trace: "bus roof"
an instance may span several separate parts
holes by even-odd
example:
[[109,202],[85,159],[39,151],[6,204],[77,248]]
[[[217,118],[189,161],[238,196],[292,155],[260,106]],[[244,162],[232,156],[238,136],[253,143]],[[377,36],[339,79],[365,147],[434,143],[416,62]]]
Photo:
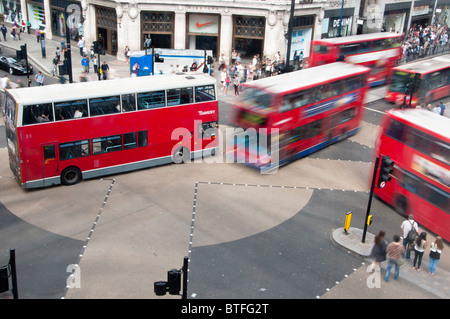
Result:
[[96,97],[135,93],[145,91],[155,91],[164,89],[215,84],[216,80],[212,77],[203,73],[181,73],[179,74],[173,74],[153,76],[148,76],[124,78],[109,80],[62,84],[46,85],[39,87],[20,88],[8,90],[8,93],[14,98],[17,103],[21,103],[25,105],[48,103],[55,101],[65,101],[83,99]]
[[450,119],[445,116],[440,115],[430,111],[422,109],[408,109],[406,110],[394,109],[387,112],[391,117],[399,119],[411,124],[417,126],[441,136],[441,139],[449,141],[450,139]]
[[416,62],[409,63],[404,65],[393,68],[395,70],[408,71],[412,73],[417,73],[424,74],[435,71],[445,68],[450,67],[450,54],[444,55],[428,59]]
[[366,67],[358,65],[342,62],[337,62],[328,64],[296,71],[262,79],[255,81],[245,82],[245,86],[263,90],[269,93],[276,94],[298,89],[304,87],[310,87],[342,78],[364,73],[369,71],[370,69]]
[[313,41],[316,42],[322,42],[326,43],[339,45],[342,44],[351,43],[355,43],[365,41],[378,40],[376,39],[394,38],[401,37],[404,35],[402,34],[391,32],[377,32],[375,33],[370,33],[366,34],[354,35],[342,37],[330,38],[318,40]]

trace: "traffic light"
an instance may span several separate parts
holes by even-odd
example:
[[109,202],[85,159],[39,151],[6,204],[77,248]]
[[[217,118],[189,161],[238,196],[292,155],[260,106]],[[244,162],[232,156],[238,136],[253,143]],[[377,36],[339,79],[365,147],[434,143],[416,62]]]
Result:
[[60,75],[68,75],[69,73],[69,68],[68,61],[67,59],[63,61],[63,64],[58,65],[59,76]]
[[393,172],[394,162],[387,156],[382,156],[377,185],[378,188],[383,188],[387,182],[391,181],[391,176]]
[[19,61],[27,58],[27,50],[25,45],[22,45],[20,50],[16,50],[16,59]]
[[372,223],[373,219],[373,215],[369,215],[367,219],[367,224],[369,227]]
[[213,58],[210,56],[208,56],[207,59],[207,63],[209,64],[213,64]]
[[105,55],[106,52],[103,49],[102,44],[98,41],[93,41],[93,49],[94,53],[99,53],[97,54]]
[[164,58],[161,58],[159,55],[159,53],[155,53],[155,62],[164,62]]
[[168,271],[167,277],[167,281],[159,281],[154,283],[154,291],[157,296],[162,296],[166,294],[168,292],[172,295],[177,295],[180,293],[181,287],[181,278],[182,270],[173,269]]

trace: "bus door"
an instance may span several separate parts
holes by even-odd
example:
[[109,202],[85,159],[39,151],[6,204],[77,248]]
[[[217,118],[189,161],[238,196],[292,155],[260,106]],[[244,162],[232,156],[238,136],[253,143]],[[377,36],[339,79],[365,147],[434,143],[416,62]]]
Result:
[[56,156],[56,143],[51,143],[53,144],[43,144],[41,145],[42,153],[42,165],[43,169],[42,169],[44,181],[45,184],[45,178],[51,177],[59,175],[58,164],[58,162]]

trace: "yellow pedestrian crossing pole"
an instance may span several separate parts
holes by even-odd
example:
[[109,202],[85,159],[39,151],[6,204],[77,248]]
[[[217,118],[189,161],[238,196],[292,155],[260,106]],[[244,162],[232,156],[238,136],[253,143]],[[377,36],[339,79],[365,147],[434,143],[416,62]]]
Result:
[[345,219],[344,228],[345,233],[348,234],[348,231],[350,227],[352,215],[352,213],[350,210],[346,215]]

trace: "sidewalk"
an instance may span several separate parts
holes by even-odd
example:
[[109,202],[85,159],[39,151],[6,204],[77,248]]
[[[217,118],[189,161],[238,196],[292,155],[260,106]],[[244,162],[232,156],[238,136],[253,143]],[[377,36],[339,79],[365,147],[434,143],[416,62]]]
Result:
[[[446,242],[445,246],[436,270],[436,275],[431,277],[428,273],[429,261],[429,249],[426,249],[422,261],[421,272],[412,269],[412,261],[415,253],[411,253],[411,260],[407,261],[400,268],[400,276],[398,281],[393,280],[394,274],[392,269],[389,283],[384,283],[384,277],[385,271],[381,272],[381,287],[387,287],[387,289],[398,291],[397,298],[424,298],[422,289],[439,298],[446,299],[450,299],[450,272],[442,268],[448,268],[450,257],[447,252],[450,248]],[[372,263],[370,256],[373,245],[375,236],[367,231],[365,243],[362,243],[362,238],[363,230],[350,227],[346,235],[343,228],[339,228],[333,231],[332,236],[332,240],[338,245],[352,253],[367,260],[365,268]],[[362,286],[358,292],[353,291],[351,295],[347,295],[348,298],[378,298],[376,295],[393,292],[381,292],[376,289],[371,289],[361,284],[361,278],[366,279],[372,273],[365,271],[365,277],[359,271],[360,275],[352,279],[350,275],[346,280],[359,282],[357,284]],[[435,238],[434,234],[428,233],[427,242],[431,243]],[[422,288],[414,291],[408,290],[405,288],[412,285]],[[380,267],[385,270],[388,262],[383,262]],[[337,296],[331,295],[337,298],[342,298]],[[397,282],[393,285],[390,283]]]
[[[45,39],[45,58],[42,55],[41,43],[38,43],[33,29],[30,34],[26,33],[21,33],[21,40],[13,40],[9,35],[11,28],[11,24],[7,23],[6,25],[8,29],[7,41],[4,41],[2,36],[1,39],[0,46],[15,50],[20,50],[20,46],[27,44],[27,51],[29,62],[35,64],[34,74],[30,76],[33,87],[35,84],[34,79],[34,75],[40,71],[47,77],[53,77],[58,80],[58,77],[51,75],[52,65],[52,61],[55,56],[56,49],[57,47],[61,48],[61,41],[66,39],[55,35],[52,40]],[[124,62],[117,60],[115,56],[107,55],[101,55],[99,63],[106,61],[110,68],[108,78],[109,79],[129,77],[130,75],[128,62]],[[71,46],[72,70],[73,82],[79,82],[83,69],[81,65],[81,56],[76,42],[72,40],[70,44]],[[92,63],[90,63],[90,72],[87,77],[89,81],[94,81],[99,79],[94,72]],[[69,79],[66,74],[66,79]],[[24,82],[26,84],[26,78]]]

